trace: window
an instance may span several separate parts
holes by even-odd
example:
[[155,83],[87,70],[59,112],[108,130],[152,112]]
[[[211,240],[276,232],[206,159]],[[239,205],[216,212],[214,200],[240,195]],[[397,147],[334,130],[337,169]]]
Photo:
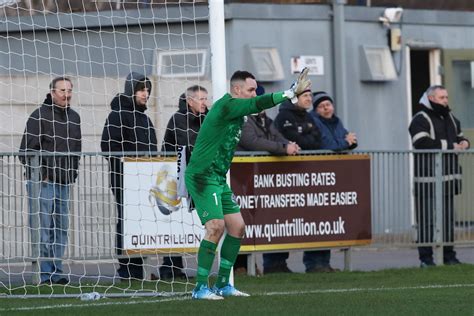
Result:
[[361,69],[361,81],[388,81],[397,79],[397,75],[392,57],[388,46],[366,46],[362,46],[360,51],[361,57],[360,65]]
[[205,75],[206,71],[207,50],[203,49],[195,49],[197,50],[175,51],[158,52],[157,72],[158,76],[168,78],[197,77],[201,77]]
[[283,69],[281,61],[278,50],[275,48],[259,48],[251,47],[249,48],[252,64],[252,72],[258,79],[258,81],[276,81],[284,79]]

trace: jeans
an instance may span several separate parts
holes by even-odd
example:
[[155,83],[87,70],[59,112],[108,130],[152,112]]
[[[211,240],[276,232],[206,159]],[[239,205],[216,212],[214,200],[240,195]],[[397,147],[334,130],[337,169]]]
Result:
[[[68,241],[69,213],[69,185],[57,184],[49,182],[34,183],[28,180],[27,185],[30,227],[33,231],[39,228],[40,232],[39,251],[40,261],[40,278],[41,282],[49,280],[54,282],[60,279],[63,273],[63,267],[61,259],[64,255]],[[32,227],[34,211],[33,203],[38,203],[39,209],[39,227]],[[33,187],[35,185],[39,186],[38,195],[33,196],[34,192]]]

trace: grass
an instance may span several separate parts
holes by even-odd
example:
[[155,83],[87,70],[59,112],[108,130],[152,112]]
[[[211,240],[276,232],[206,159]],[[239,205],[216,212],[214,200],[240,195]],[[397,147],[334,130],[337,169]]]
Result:
[[[0,315],[101,315],[147,315],[190,314],[207,315],[211,314],[236,315],[326,315],[330,314],[345,315],[424,315],[474,315],[474,265],[436,267],[427,269],[402,269],[371,272],[344,272],[325,274],[276,274],[260,277],[237,277],[236,284],[238,288],[251,294],[250,298],[229,298],[222,301],[191,301],[188,296],[136,298],[105,298],[98,301],[83,302],[76,298],[25,299],[5,298],[0,299]],[[54,286],[41,288],[41,293],[78,293],[79,287]],[[122,288],[129,290],[140,289],[142,282],[133,282]],[[143,287],[163,289],[154,282],[145,282]],[[19,293],[31,293],[32,287],[14,290]],[[183,291],[184,287],[177,286],[176,291]],[[120,286],[115,286],[114,291],[121,291]],[[100,291],[96,286],[95,290]]]

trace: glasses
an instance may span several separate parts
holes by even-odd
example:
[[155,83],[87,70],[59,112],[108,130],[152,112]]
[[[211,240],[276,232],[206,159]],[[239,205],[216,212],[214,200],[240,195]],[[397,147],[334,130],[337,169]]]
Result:
[[54,89],[55,92],[59,94],[72,94],[73,90],[71,89]]

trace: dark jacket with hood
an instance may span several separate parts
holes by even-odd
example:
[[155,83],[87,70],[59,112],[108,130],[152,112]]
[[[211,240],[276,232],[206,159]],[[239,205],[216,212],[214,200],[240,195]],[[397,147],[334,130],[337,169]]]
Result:
[[274,124],[286,139],[295,142],[304,150],[314,150],[321,149],[321,139],[320,132],[314,123],[313,119],[307,111],[291,103],[291,101],[287,100],[280,107],[279,112],[275,119]]
[[250,115],[246,117],[246,121],[242,129],[241,137],[236,149],[238,151],[267,151],[276,155],[284,155],[287,153],[286,149],[288,142],[275,127],[271,119],[266,116],[264,112],[262,113]]
[[[459,143],[464,140],[468,141],[463,135],[459,120],[454,117],[449,108],[430,101],[425,93],[420,100],[421,110],[413,118],[410,124],[409,129],[413,145],[415,149],[454,149],[454,143]],[[415,155],[415,194],[434,194],[436,177],[435,172],[435,154],[419,153]],[[458,161],[458,155],[454,153],[445,153],[442,160],[443,186],[444,194],[457,194],[461,193],[461,167]]]
[[335,151],[339,151],[353,149],[357,147],[357,143],[353,143],[350,147],[349,144],[345,139],[348,132],[344,127],[340,119],[335,115],[334,115],[329,119],[324,118],[314,111],[313,110],[310,114],[312,117],[321,134],[321,149],[326,149]]
[[179,146],[187,146],[191,153],[197,138],[198,133],[208,111],[204,113],[194,114],[188,107],[184,94],[180,96],[179,108],[177,112],[173,114],[168,123],[164,137],[161,151],[172,152],[177,152]]
[[[111,111],[106,120],[103,130],[101,142],[101,150],[105,153],[112,153],[137,152],[135,156],[146,153],[149,155],[157,151],[157,141],[155,129],[151,120],[145,113],[147,107],[140,107],[136,106],[134,98],[135,88],[138,82],[146,81],[146,83],[151,94],[151,83],[149,79],[143,75],[132,72],[126,77],[124,92],[116,95],[111,102]],[[114,157],[109,158],[109,165],[111,173],[111,183],[112,187],[122,187],[122,180],[123,167],[120,158]]]
[[21,154],[25,152],[39,152],[46,155],[40,157],[40,180],[47,180],[53,183],[62,184],[69,184],[73,183],[77,177],[80,155],[51,155],[51,153],[77,153],[81,152],[81,123],[79,114],[68,106],[64,108],[53,104],[51,94],[48,94],[42,105],[33,112],[27,121],[25,130],[20,144],[20,161],[25,165],[26,169],[25,175],[27,179],[32,179],[32,156]]

